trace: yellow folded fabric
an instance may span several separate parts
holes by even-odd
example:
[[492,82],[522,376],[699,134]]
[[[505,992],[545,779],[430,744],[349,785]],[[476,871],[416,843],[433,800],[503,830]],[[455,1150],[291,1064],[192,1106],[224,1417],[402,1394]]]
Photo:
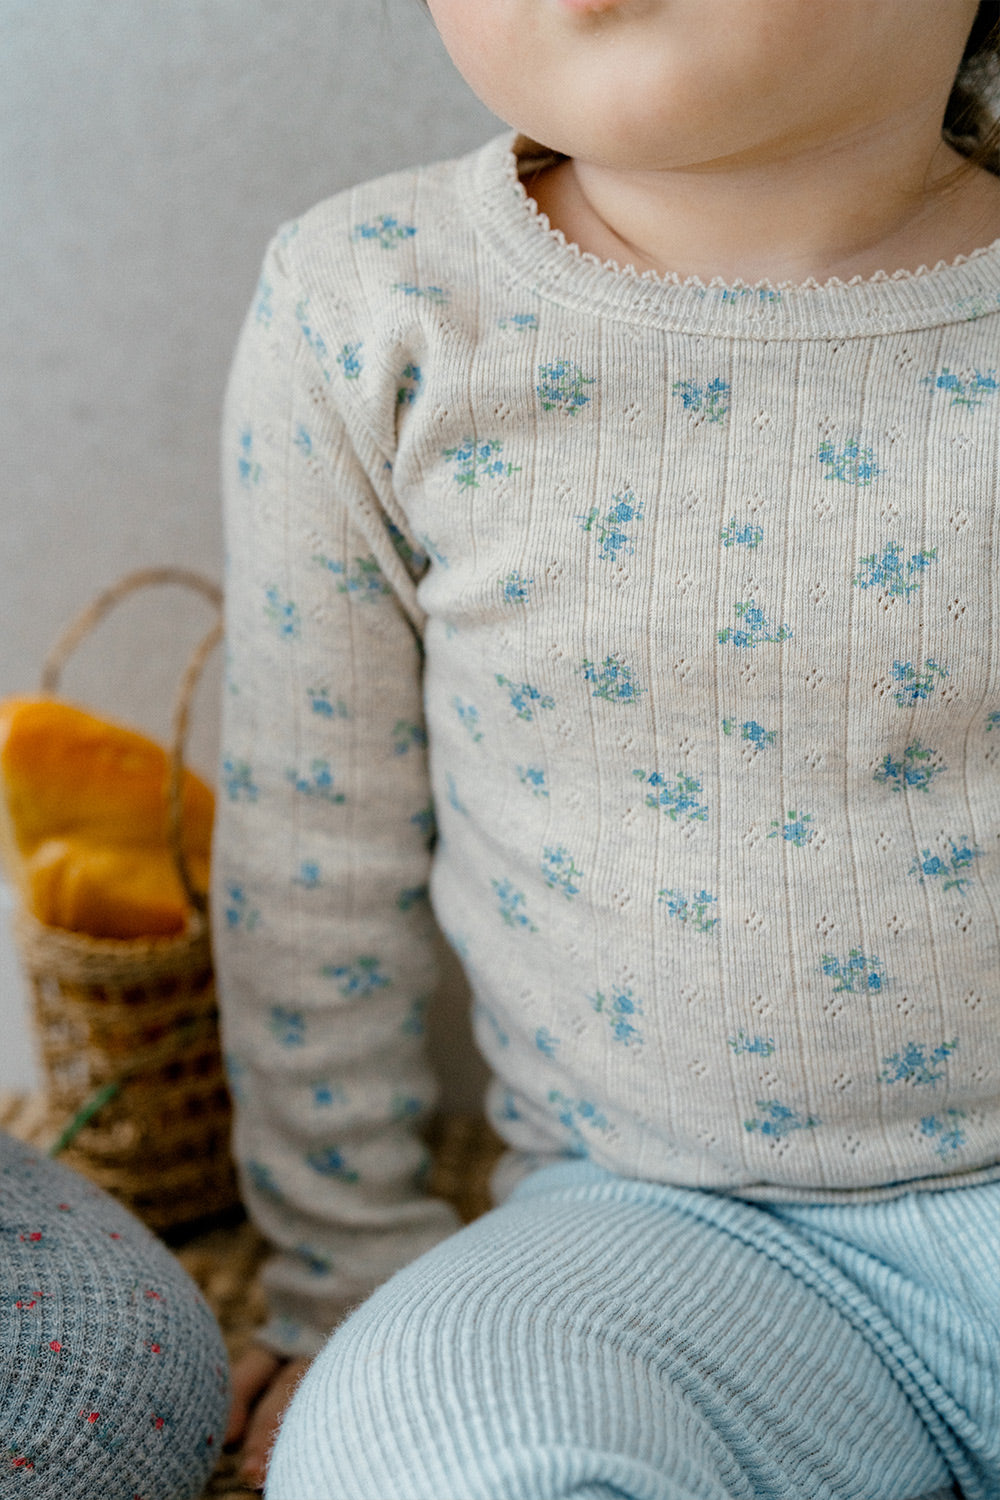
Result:
[[[162,747],[138,732],[52,698],[13,698],[0,703],[0,853],[29,910],[42,922],[99,937],[167,936],[183,930],[191,913],[169,848],[167,803],[168,755]],[[207,887],[214,799],[210,788],[192,772],[185,771],[182,804],[183,843],[193,881],[198,889]]]

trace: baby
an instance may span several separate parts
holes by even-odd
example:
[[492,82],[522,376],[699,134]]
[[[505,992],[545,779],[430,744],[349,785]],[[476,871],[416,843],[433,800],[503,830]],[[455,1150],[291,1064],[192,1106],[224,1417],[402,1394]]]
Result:
[[[217,953],[247,1201],[276,1252],[265,1273],[274,1315],[238,1376],[232,1428],[259,1469],[277,1413],[310,1360],[269,1463],[270,1500],[905,1500],[1000,1496],[1000,790],[1000,617],[997,604],[1000,185],[980,114],[998,47],[995,4],[943,0],[429,0],[445,45],[474,90],[517,130],[459,161],[399,174],[340,195],[284,229],[271,248],[235,361],[226,414],[229,669],[215,881]],[[427,1156],[415,1130],[434,1098],[419,1039],[435,968],[435,921],[465,965],[479,1044],[493,1072],[488,1111],[509,1149],[496,1176],[497,1209],[466,1230],[422,1188]]]

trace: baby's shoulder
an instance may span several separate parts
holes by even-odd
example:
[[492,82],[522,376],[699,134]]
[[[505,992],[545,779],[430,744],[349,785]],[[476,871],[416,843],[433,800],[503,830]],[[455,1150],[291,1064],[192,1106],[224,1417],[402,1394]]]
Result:
[[442,229],[446,227],[452,247],[472,228],[465,223],[461,180],[467,168],[467,157],[396,171],[339,192],[321,201],[279,231],[276,243],[291,275],[305,293],[332,293],[340,297],[353,293],[376,305],[391,293],[414,296],[434,285],[433,270],[440,256]]

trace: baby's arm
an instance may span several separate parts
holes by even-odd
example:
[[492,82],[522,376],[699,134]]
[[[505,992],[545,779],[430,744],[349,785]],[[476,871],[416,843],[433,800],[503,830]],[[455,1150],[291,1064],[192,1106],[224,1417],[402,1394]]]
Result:
[[225,1042],[237,1111],[236,1148],[247,1206],[277,1252],[264,1271],[272,1314],[260,1341],[280,1357],[312,1356],[347,1308],[457,1225],[451,1210],[422,1191],[427,1156],[413,1129],[433,1102],[433,1084],[422,1053],[422,1014],[434,982],[433,931],[427,897],[431,812],[422,720],[420,646],[403,601],[412,610],[412,588],[376,497],[389,460],[344,420],[350,371],[339,370],[281,247],[273,247],[240,342],[227,399],[224,444],[227,549],[227,673],[213,896],[216,952]]

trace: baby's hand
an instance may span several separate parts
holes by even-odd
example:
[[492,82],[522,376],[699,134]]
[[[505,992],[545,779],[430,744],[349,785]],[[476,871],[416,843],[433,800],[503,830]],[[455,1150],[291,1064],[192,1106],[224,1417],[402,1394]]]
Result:
[[254,1346],[236,1363],[232,1375],[232,1399],[225,1443],[231,1444],[243,1439],[241,1477],[255,1487],[263,1487],[268,1455],[277,1433],[281,1418],[299,1381],[310,1363],[307,1359],[284,1360],[260,1346]]

